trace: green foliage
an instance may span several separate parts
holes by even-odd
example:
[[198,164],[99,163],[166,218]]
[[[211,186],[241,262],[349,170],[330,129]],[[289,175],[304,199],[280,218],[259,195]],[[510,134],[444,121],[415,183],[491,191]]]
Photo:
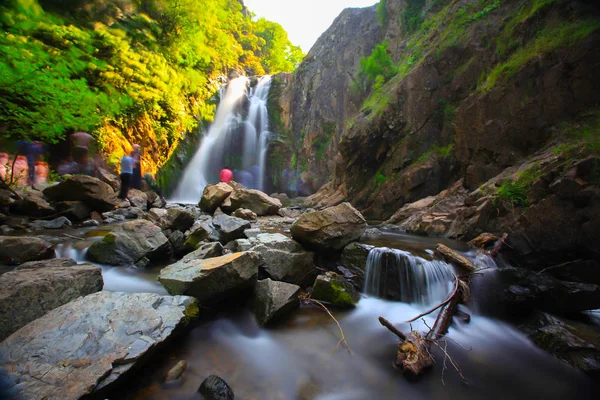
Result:
[[367,90],[374,82],[380,85],[380,86],[391,78],[397,73],[397,69],[388,50],[388,42],[384,41],[376,46],[369,57],[361,57],[360,68],[357,74],[357,77],[363,90]]
[[446,146],[442,146],[436,145],[434,146],[417,158],[416,163],[422,163],[427,161],[431,156],[436,156],[440,159],[444,159],[452,156],[453,146],[454,145],[450,144]]
[[562,124],[559,129],[556,135],[562,142],[553,149],[553,154],[558,155],[563,154],[568,157],[584,156],[588,154],[595,155],[600,155],[600,109],[595,108],[579,116],[573,121]]
[[387,27],[389,20],[388,22],[387,7],[387,0],[380,0],[378,4],[377,3],[376,13],[377,19],[381,27]]
[[486,6],[480,11],[471,16],[471,20],[476,21],[480,20],[486,17],[494,10],[500,6],[500,0],[495,0],[494,3]]
[[388,177],[384,175],[379,171],[376,174],[374,179],[375,183],[375,187],[377,188],[387,181]]
[[501,186],[496,189],[496,201],[503,201],[507,202],[513,206],[517,206],[526,207],[530,205],[530,196],[533,183],[541,177],[541,173],[537,164],[529,168],[516,174],[515,180],[509,179],[504,181]]
[[322,160],[326,150],[329,145],[334,134],[336,129],[336,122],[326,122],[323,127],[322,135],[320,135],[312,142],[311,146],[316,156],[316,160]]
[[488,91],[494,87],[499,79],[508,80],[513,76],[527,63],[541,54],[548,53],[562,47],[575,45],[593,33],[600,30],[600,19],[592,19],[573,22],[566,22],[556,27],[542,29],[536,36],[536,38],[515,52],[505,61],[499,64],[489,72],[483,81],[478,86],[478,90],[482,92]]
[[410,33],[415,32],[419,28],[422,23],[424,19],[423,15],[423,9],[425,4],[425,0],[406,0],[406,5],[403,12],[401,13],[400,17],[404,33]]
[[444,123],[452,123],[454,120],[455,116],[456,108],[454,105],[443,99],[439,101],[439,111],[441,118],[442,119]]

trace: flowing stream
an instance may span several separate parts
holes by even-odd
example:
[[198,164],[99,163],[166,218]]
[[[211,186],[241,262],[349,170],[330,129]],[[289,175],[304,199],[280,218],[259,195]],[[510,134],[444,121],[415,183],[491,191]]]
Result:
[[[242,304],[234,310],[219,310],[218,315],[199,320],[191,330],[153,357],[129,383],[118,389],[118,399],[180,400],[201,399],[196,391],[203,379],[212,374],[219,375],[231,385],[238,399],[429,399],[590,399],[594,397],[597,384],[583,374],[568,367],[536,347],[520,332],[508,324],[477,310],[462,309],[471,314],[471,323],[453,323],[447,336],[447,349],[468,380],[468,384],[463,383],[447,359],[445,372],[443,351],[434,347],[432,353],[436,362],[432,370],[414,384],[391,366],[396,350],[396,337],[378,323],[377,318],[383,316],[404,331],[414,330],[427,331],[435,319],[435,314],[409,324],[403,323],[447,296],[453,268],[444,262],[434,262],[431,254],[437,240],[402,234],[387,234],[364,240],[379,247],[384,243],[387,248],[375,248],[369,260],[367,280],[386,269],[394,272],[402,284],[403,279],[410,280],[409,295],[398,302],[377,298],[376,285],[366,284],[365,293],[355,309],[350,311],[332,310],[342,327],[352,354],[341,348],[331,354],[339,339],[338,326],[320,309],[304,306],[277,325],[268,329],[258,326],[249,310]],[[102,266],[106,290],[114,291],[166,293],[156,281],[161,266],[145,269]],[[467,256],[491,267],[473,281],[473,295],[479,302],[493,305],[494,300],[481,295],[487,279],[492,279],[496,263],[493,259],[466,252]],[[88,230],[86,242],[61,242],[57,247],[58,256],[84,261],[86,248],[100,236]],[[182,380],[175,384],[163,384],[164,374],[181,359],[187,360],[188,368]],[[460,242],[448,242],[454,249],[465,250]]]
[[219,171],[227,165],[234,170],[234,179],[249,188],[264,189],[264,177],[269,134],[267,104],[267,100],[271,82],[271,76],[262,76],[254,88],[249,88],[249,78],[241,77],[230,80],[227,85],[221,89],[221,101],[216,111],[216,116],[207,133],[203,138],[198,149],[185,170],[171,200],[178,203],[197,203],[201,197],[205,186],[219,181]]

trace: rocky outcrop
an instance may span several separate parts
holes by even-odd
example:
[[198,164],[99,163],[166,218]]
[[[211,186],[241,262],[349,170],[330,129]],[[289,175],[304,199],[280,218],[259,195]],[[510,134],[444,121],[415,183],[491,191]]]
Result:
[[202,197],[199,203],[200,208],[204,211],[211,214],[218,208],[233,191],[232,187],[226,183],[222,182],[214,185],[207,185],[204,190]]
[[42,239],[33,237],[4,236],[0,236],[0,263],[7,264],[20,264],[25,262],[55,258],[56,256],[53,246],[49,243]]
[[32,322],[13,334],[0,344],[0,363],[4,380],[13,384],[12,390],[16,398],[75,400],[90,394],[102,396],[101,390],[115,383],[120,383],[125,374],[133,367],[138,367],[170,337],[186,325],[189,320],[198,315],[197,302],[192,298],[184,296],[163,296],[149,293],[137,294],[102,291],[85,297],[62,306]]
[[341,276],[333,272],[330,271],[318,276],[314,283],[312,295],[312,299],[323,301],[338,307],[345,308],[354,308],[360,299],[360,295],[352,285]]
[[55,259],[42,262],[31,262],[25,263],[13,271],[0,275],[0,341],[30,322],[41,317],[50,311],[79,297],[100,291],[103,286],[103,280],[100,268],[87,264],[79,264],[70,259]]
[[258,190],[252,189],[237,189],[230,195],[231,206],[232,210],[236,210],[240,208],[248,209],[260,216],[269,215],[277,215],[278,210],[282,207],[281,201],[277,199],[269,197],[268,195]]
[[115,192],[112,187],[98,179],[84,175],[73,175],[58,184],[47,188],[43,191],[44,196],[53,201],[83,201],[90,209],[101,212],[109,211],[117,207],[120,203]]
[[158,279],[170,294],[183,294],[196,297],[203,304],[213,304],[224,299],[241,296],[255,285],[259,266],[263,260],[257,252],[242,252],[201,260],[181,261],[162,269]]
[[162,259],[169,255],[171,250],[170,244],[167,238],[162,232],[160,228],[145,220],[137,220],[124,223],[117,226],[101,240],[93,243],[88,250],[87,255],[90,260],[105,264],[116,265],[129,265],[134,264],[144,258],[146,258],[151,261]]
[[267,276],[276,281],[281,281],[302,286],[306,286],[310,285],[318,274],[318,270],[313,261],[314,257],[314,253],[303,249],[301,245],[295,241],[281,234],[268,234],[262,233],[249,240],[253,245],[250,250],[260,253],[264,260],[264,263],[261,268]]
[[56,210],[45,200],[42,192],[34,189],[21,192],[20,194],[22,198],[17,200],[10,204],[10,209],[11,213],[36,217],[45,217],[55,215],[57,210]]
[[299,299],[298,297],[300,290],[299,286],[283,282],[272,281],[268,278],[264,280],[258,281],[254,289],[254,313],[259,324],[264,325],[281,318],[299,306]]
[[291,228],[293,238],[304,245],[320,249],[327,249],[340,250],[350,243],[359,239],[366,229],[366,221],[358,211],[348,203],[344,203],[337,206],[327,208],[321,211],[308,212],[301,215]]

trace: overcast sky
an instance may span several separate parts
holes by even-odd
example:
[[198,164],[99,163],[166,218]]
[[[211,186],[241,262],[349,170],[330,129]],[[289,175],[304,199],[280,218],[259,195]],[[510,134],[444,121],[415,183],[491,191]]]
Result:
[[264,17],[269,20],[279,23],[288,33],[290,41],[295,45],[299,45],[306,54],[318,38],[331,24],[343,9],[350,7],[365,7],[378,3],[378,0],[244,0],[244,4],[259,17]]

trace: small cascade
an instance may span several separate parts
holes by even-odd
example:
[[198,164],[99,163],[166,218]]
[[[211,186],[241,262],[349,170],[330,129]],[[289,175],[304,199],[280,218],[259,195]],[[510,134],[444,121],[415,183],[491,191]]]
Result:
[[221,90],[221,101],[217,109],[215,119],[186,169],[171,200],[182,203],[197,203],[201,197],[205,186],[209,183],[219,182],[219,172],[223,167],[228,166],[233,169],[235,180],[250,188],[264,190],[264,176],[269,133],[268,126],[267,100],[271,82],[271,76],[264,76],[259,79],[256,87],[248,89],[249,78],[243,77],[230,80],[224,94]]
[[381,298],[423,305],[433,304],[445,300],[452,288],[453,276],[453,270],[451,265],[445,262],[437,260],[427,260],[405,251],[377,246],[370,251],[367,260],[364,289],[365,294]]

